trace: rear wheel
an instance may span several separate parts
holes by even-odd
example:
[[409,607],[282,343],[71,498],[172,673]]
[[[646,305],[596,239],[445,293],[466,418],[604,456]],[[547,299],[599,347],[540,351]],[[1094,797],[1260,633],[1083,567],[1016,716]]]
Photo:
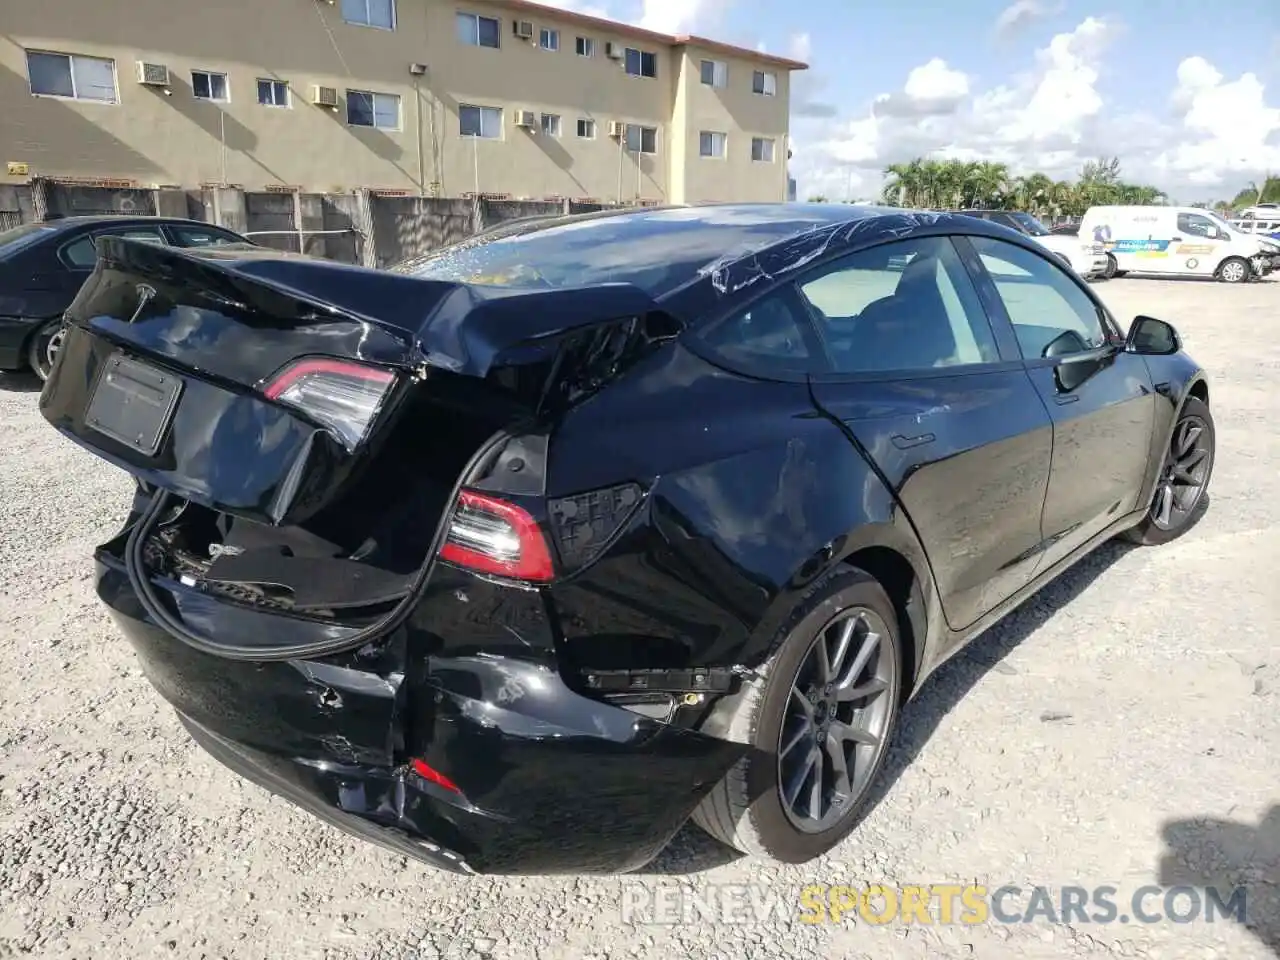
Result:
[[1248,280],[1252,271],[1249,262],[1239,257],[1232,257],[1224,261],[1220,266],[1218,272],[1218,277],[1222,282],[1231,283],[1241,283]]
[[1208,405],[1196,397],[1189,397],[1180,412],[1161,469],[1148,513],[1141,523],[1125,533],[1128,539],[1142,545],[1156,545],[1168,542],[1183,534],[1194,525],[1205,502],[1214,462],[1216,437],[1213,419]]
[[31,338],[28,348],[28,363],[41,381],[48,381],[54,361],[65,337],[65,327],[62,317],[49,321],[39,328]]
[[1107,254],[1107,264],[1102,276],[1106,279],[1110,280],[1118,275],[1118,263],[1115,257],[1111,254]]
[[783,629],[781,644],[742,696],[729,723],[729,738],[749,744],[749,751],[693,812],[693,820],[714,837],[743,852],[783,862],[802,863],[828,852],[854,828],[885,758],[898,715],[903,670],[896,616],[891,601],[877,582],[859,570],[833,572],[813,586]]

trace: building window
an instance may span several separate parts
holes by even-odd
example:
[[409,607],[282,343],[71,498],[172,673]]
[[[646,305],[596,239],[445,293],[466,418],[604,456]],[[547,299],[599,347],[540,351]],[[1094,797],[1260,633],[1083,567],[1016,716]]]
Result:
[[752,139],[752,160],[754,161],[774,163],[775,143],[774,139],[756,137]]
[[109,59],[28,51],[27,58],[31,94],[113,103],[118,103],[114,61]]
[[341,12],[343,20],[351,24],[380,28],[390,30],[395,29],[395,0],[341,0]]
[[540,118],[542,134],[558,138],[561,134],[561,119],[560,115],[550,114],[543,113]]
[[257,82],[257,94],[259,104],[267,106],[286,107],[290,106],[289,87],[286,82],[272,79],[259,78]]
[[752,87],[753,93],[768,96],[775,96],[776,92],[777,78],[775,73],[766,71],[754,71],[753,76]]
[[726,155],[726,148],[727,136],[724,132],[702,131],[700,135],[700,142],[699,153],[702,158],[718,158],[723,159]]
[[713,60],[702,60],[700,68],[702,84],[719,88],[727,87],[727,63]]
[[346,94],[347,118],[348,125],[370,127],[386,130],[398,130],[400,126],[400,96],[390,94],[348,90]]
[[500,139],[502,134],[502,108],[466,105],[460,105],[459,114],[460,134],[465,137]]
[[578,36],[575,42],[575,47],[577,55],[585,57],[594,57],[596,44],[593,38]]
[[625,70],[628,75],[656,78],[656,53],[648,52],[633,48],[625,48]]
[[192,87],[195,98],[199,99],[223,102],[229,101],[228,83],[226,74],[201,71],[192,71]]
[[500,20],[493,18],[458,12],[456,20],[457,33],[460,41],[469,45],[493,48],[500,48]]
[[657,154],[656,146],[657,128],[634,124],[627,124],[626,129],[625,142],[627,150],[642,154]]
[[577,137],[583,139],[595,139],[596,135],[596,124],[594,120],[586,118],[579,118],[577,121]]
[[558,51],[560,35],[558,30],[547,28],[541,28],[539,35],[539,47],[544,50],[553,51]]

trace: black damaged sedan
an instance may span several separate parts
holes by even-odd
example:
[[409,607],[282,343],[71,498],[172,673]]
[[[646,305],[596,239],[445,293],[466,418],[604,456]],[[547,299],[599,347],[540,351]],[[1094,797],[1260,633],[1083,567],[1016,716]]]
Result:
[[514,224],[386,272],[249,250],[184,251],[104,237],[40,404],[60,432],[137,478],[136,499],[121,532],[97,550],[97,589],[151,680],[199,744],[235,771],[352,833],[453,871],[521,873],[624,871],[646,864],[689,818],[736,849],[790,863],[814,859],[855,826],[907,701],[940,663],[1089,551],[1119,534],[1147,545],[1177,538],[1202,514],[1215,454],[1207,381],[1167,322],[1140,316],[1124,331],[1089,287],[1027,238],[971,217],[801,203],[650,209]]

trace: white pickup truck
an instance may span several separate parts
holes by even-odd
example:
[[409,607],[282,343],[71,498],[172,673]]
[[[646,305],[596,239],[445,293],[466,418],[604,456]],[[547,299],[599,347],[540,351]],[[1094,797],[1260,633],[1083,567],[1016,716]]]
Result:
[[1031,238],[1053,253],[1082,277],[1090,279],[1105,275],[1108,265],[1104,244],[1082,240],[1078,236],[1052,233],[1036,217],[1023,211],[981,210],[959,210],[963,214],[988,220],[1013,229]]

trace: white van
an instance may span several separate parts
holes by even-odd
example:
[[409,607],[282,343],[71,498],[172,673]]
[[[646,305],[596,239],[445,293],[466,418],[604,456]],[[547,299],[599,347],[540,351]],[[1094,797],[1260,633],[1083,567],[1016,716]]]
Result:
[[1108,276],[1117,276],[1129,272],[1158,275],[1199,276],[1236,284],[1269,273],[1270,263],[1258,238],[1240,232],[1208,210],[1190,207],[1156,206],[1094,206],[1086,212],[1080,225],[1080,240],[1092,239],[1105,245],[1109,260]]

